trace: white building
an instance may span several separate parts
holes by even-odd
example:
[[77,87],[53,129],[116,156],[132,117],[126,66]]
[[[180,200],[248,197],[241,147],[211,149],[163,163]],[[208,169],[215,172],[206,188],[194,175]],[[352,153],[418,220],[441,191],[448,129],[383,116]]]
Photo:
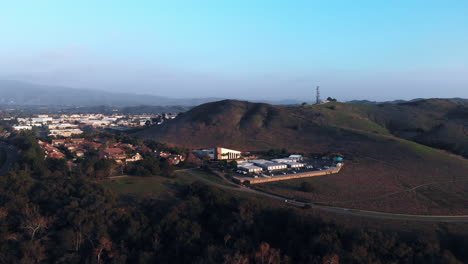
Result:
[[296,162],[292,162],[290,163],[286,163],[286,165],[290,168],[301,168],[305,166],[305,164]]
[[268,162],[267,163],[255,164],[263,169],[269,171],[279,170],[283,170],[287,168],[287,165],[282,163]]
[[256,166],[252,163],[247,162],[243,162],[238,164],[237,169],[240,170],[245,171],[249,173],[254,173],[263,171],[264,170],[260,167]]
[[82,134],[83,132],[82,130],[78,129],[51,129],[53,130],[49,130],[49,136],[58,136],[69,137],[73,135]]
[[305,166],[305,164],[297,162],[297,159],[293,159],[288,157],[288,158],[273,159],[272,161],[279,163],[281,163],[286,164],[288,168],[301,168]]
[[17,126],[13,126],[13,128],[15,131],[28,130],[32,130],[32,126],[19,125]]
[[78,125],[67,123],[56,123],[58,124],[54,124],[48,125],[48,129],[61,129],[74,128],[78,128]]
[[301,155],[291,155],[290,154],[289,159],[293,159],[294,160],[299,161],[303,160],[303,156]]
[[31,120],[33,123],[44,124],[48,124],[46,123],[52,122],[53,118],[51,117],[47,117],[48,116],[44,117],[36,117],[31,118]]
[[279,163],[265,160],[250,160],[249,162],[254,164],[259,167],[263,168],[265,170],[269,171],[278,170],[282,170],[287,169],[288,166],[287,165],[283,163]]
[[241,151],[238,151],[230,149],[217,147],[216,149],[215,147],[215,159],[220,160],[233,160],[241,158]]
[[288,158],[280,158],[276,159],[272,159],[273,162],[284,163],[289,163],[296,162],[296,160]]

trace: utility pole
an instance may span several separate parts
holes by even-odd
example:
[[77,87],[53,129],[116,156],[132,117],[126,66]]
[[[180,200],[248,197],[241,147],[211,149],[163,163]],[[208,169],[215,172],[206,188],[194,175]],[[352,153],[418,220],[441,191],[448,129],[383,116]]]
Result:
[[316,104],[319,104],[320,102],[320,95],[319,86],[317,86],[316,89]]

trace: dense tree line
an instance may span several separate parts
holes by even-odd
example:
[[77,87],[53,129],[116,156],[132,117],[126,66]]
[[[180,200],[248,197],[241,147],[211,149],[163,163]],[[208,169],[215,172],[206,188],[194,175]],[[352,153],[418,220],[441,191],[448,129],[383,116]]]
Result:
[[130,175],[143,176],[153,176],[158,175],[166,177],[172,177],[174,173],[174,167],[168,163],[168,160],[163,158],[157,158],[151,155],[144,155],[144,159],[134,162],[128,164],[126,169],[126,173]]
[[370,229],[347,229],[311,216],[301,214],[297,209],[279,209],[265,208],[259,202],[233,197],[227,193],[198,182],[182,188],[176,200],[164,201],[147,197],[125,202],[79,173],[67,171],[61,161],[47,162],[39,154],[35,142],[25,137],[15,139],[22,150],[22,158],[9,174],[0,178],[0,263],[460,263],[468,261],[468,255],[464,250],[468,244],[466,237],[447,234],[424,234],[412,233],[406,234]]

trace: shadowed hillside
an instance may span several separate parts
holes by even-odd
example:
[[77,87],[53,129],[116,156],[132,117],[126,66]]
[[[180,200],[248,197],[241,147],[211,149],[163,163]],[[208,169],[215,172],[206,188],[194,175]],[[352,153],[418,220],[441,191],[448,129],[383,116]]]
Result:
[[[468,182],[454,183],[463,180],[467,180],[468,163],[465,159],[453,157],[443,152],[406,139],[425,141],[434,145],[433,137],[443,141],[452,140],[463,147],[465,142],[457,140],[467,137],[465,133],[452,134],[451,130],[456,129],[466,121],[464,105],[450,102],[433,100],[399,105],[354,105],[339,103],[332,103],[321,105],[297,106],[285,107],[239,101],[226,100],[201,105],[162,125],[144,130],[135,135],[142,137],[149,137],[165,143],[193,148],[212,147],[216,145],[244,150],[257,150],[273,148],[285,148],[292,152],[342,152],[348,160],[344,169],[339,175],[313,179],[315,183],[329,186],[314,194],[313,201],[347,201],[354,200],[358,197],[369,199],[383,194],[397,192],[431,182],[452,182],[434,191],[404,197],[407,193],[396,197],[392,196],[391,200],[361,201],[354,206],[362,208],[404,212],[435,213],[468,213],[465,200],[468,193]],[[454,139],[446,135],[456,135]]]
[[367,117],[387,129],[396,136],[410,140],[433,147],[443,149],[468,158],[468,103],[464,102],[454,102],[449,100],[435,99],[430,99],[398,104],[384,104],[359,107],[366,112]]

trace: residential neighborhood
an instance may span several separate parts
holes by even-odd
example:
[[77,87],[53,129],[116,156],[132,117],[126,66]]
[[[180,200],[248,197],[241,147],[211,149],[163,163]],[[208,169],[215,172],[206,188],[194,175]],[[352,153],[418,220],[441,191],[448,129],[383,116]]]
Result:
[[69,137],[64,139],[53,139],[49,142],[38,140],[38,143],[44,151],[44,158],[57,159],[65,159],[70,168],[76,166],[80,159],[93,158],[111,160],[123,169],[131,163],[144,160],[144,156],[149,156],[154,158],[166,160],[169,165],[177,165],[185,160],[185,155],[171,153],[171,152],[159,149],[153,149],[143,145],[136,146],[128,143],[118,142],[114,142],[116,139],[110,139],[107,137],[100,137],[98,136],[91,139]]

